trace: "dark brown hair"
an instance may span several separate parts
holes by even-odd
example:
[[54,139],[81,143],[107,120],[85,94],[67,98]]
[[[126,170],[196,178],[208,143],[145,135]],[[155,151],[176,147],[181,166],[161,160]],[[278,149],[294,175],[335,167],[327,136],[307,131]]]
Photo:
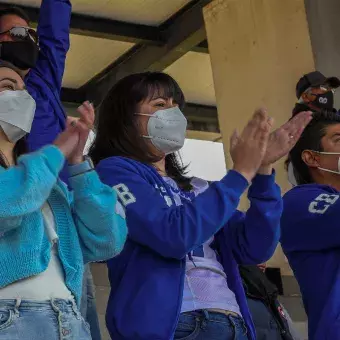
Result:
[[18,7],[11,6],[13,7],[10,7],[3,9],[0,10],[0,32],[1,30],[1,19],[5,16],[9,15],[13,15],[17,16],[26,21],[28,25],[30,24],[30,20],[28,16],[25,11]]
[[[15,164],[16,164],[19,157],[24,154],[27,153],[27,148],[26,137],[22,137],[15,145],[13,151],[13,156]],[[0,149],[0,167],[7,168],[11,165],[8,162],[8,161]]]
[[[181,110],[183,110],[185,103],[184,95],[177,82],[167,74],[159,72],[144,72],[130,75],[117,82],[111,89],[100,106],[98,116],[96,127],[96,137],[94,142],[90,149],[89,154],[95,164],[106,158],[114,156],[122,156],[134,159],[147,164],[151,164],[159,160],[159,157],[150,152],[147,142],[141,137],[137,123],[136,116],[139,104],[145,100],[156,95],[167,98],[172,98],[178,105]],[[185,187],[187,182],[185,175],[185,168],[180,159],[174,154],[166,156],[166,168],[168,175],[172,177],[179,184]]]

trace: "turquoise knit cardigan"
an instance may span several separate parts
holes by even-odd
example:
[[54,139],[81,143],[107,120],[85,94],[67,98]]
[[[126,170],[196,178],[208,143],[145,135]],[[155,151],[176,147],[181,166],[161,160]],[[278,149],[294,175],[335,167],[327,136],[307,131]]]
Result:
[[70,185],[74,192],[69,192],[65,184],[58,180],[59,173],[63,166],[65,160],[63,155],[56,146],[47,146],[36,152],[19,157],[18,165],[5,170],[0,166],[0,288],[19,280],[36,275],[46,270],[50,259],[51,251],[51,246],[45,231],[41,208],[47,200],[55,216],[56,230],[59,238],[58,247],[59,256],[65,273],[65,281],[66,285],[75,297],[79,306],[81,296],[83,271],[84,264],[89,262],[105,260],[113,257],[121,251],[125,243],[127,232],[125,219],[118,213],[117,204],[117,196],[113,189],[103,184],[99,179],[95,171],[90,171],[70,178]]

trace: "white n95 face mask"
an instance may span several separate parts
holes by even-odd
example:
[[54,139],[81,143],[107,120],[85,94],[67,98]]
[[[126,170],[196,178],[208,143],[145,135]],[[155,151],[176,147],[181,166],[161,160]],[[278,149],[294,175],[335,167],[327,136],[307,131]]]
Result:
[[179,150],[183,147],[185,139],[186,133],[187,124],[187,120],[181,111],[178,107],[174,107],[162,110],[159,110],[152,114],[135,113],[138,115],[149,116],[148,126],[147,124],[148,136],[142,137],[150,139],[152,143],[158,150],[162,151],[165,155],[170,154]]
[[340,152],[325,152],[313,151],[313,152],[323,155],[339,155],[338,162],[338,171],[336,171],[324,168],[318,167],[318,169],[323,171],[331,173],[338,174],[340,175]]
[[31,96],[26,90],[22,90],[12,91],[7,90],[0,93],[0,126],[6,135],[10,142],[15,143],[31,131],[31,128],[36,108],[36,104],[34,100]]

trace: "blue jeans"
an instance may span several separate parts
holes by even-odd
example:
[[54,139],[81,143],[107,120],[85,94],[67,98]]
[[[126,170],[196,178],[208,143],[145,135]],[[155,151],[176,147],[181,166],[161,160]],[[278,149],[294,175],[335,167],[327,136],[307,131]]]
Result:
[[89,263],[84,267],[83,286],[81,304],[80,310],[82,315],[88,324],[89,324],[92,338],[92,340],[101,340],[101,335],[100,328],[96,306],[95,291],[95,287]]
[[196,311],[184,313],[180,315],[174,338],[176,340],[248,340],[246,327],[242,318],[230,315],[226,315],[218,313],[203,310],[201,311]]
[[76,306],[73,302],[57,299],[44,302],[27,301],[18,299],[16,300],[0,300],[0,339],[5,340],[91,340],[89,327],[81,316]]

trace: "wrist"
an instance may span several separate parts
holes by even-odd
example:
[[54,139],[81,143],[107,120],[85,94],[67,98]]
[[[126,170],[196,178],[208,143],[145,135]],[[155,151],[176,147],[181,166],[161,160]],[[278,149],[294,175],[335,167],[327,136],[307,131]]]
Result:
[[255,173],[245,171],[237,168],[238,167],[233,167],[233,170],[237,172],[245,178],[248,182],[248,184],[250,184],[255,175]]
[[75,157],[70,157],[68,160],[68,161],[70,165],[74,165],[79,164],[84,162],[84,157],[82,156],[79,156]]
[[273,171],[273,167],[272,164],[268,164],[270,165],[261,165],[257,172],[257,174],[264,175],[271,175]]
[[80,175],[94,170],[94,166],[92,161],[89,157],[85,156],[83,159],[83,162],[82,162],[75,164],[69,164],[68,170],[69,172],[69,176],[72,177]]

